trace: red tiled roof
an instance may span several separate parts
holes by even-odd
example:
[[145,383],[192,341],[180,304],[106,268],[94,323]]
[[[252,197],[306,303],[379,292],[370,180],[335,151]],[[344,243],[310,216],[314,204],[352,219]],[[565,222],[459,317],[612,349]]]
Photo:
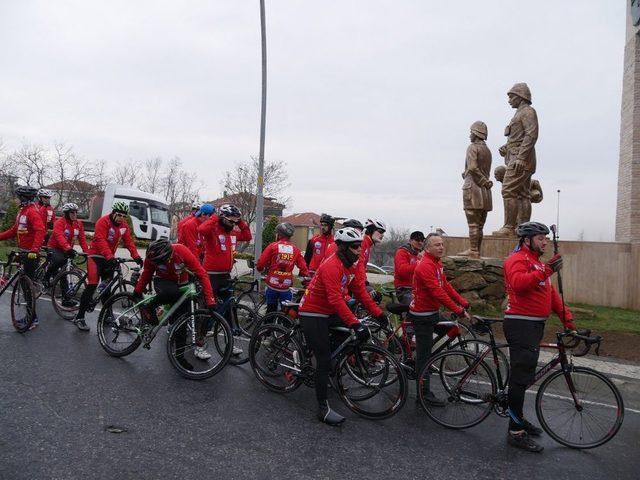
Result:
[[320,222],[320,215],[316,213],[310,212],[305,212],[301,213],[295,213],[288,216],[282,218],[282,222],[288,222],[295,226],[300,226],[315,227],[319,226]]

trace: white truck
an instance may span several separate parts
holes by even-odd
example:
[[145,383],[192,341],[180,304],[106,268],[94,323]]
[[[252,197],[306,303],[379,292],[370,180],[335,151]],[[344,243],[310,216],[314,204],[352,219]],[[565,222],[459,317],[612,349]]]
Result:
[[117,201],[123,201],[129,204],[134,236],[139,239],[153,240],[164,237],[169,238],[171,226],[167,201],[160,197],[131,187],[113,184],[108,184],[104,191],[99,193],[92,199],[89,217],[90,225],[86,225],[90,229],[100,217],[111,212],[113,203]]

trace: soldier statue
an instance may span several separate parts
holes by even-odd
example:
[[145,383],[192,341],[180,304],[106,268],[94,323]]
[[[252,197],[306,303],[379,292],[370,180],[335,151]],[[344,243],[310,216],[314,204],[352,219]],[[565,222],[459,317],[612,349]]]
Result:
[[531,178],[536,169],[536,160],[535,145],[538,138],[538,121],[536,112],[531,106],[531,92],[526,83],[516,83],[508,93],[508,101],[512,108],[516,109],[516,113],[505,130],[505,134],[508,138],[506,144],[500,147],[499,152],[505,159],[506,170],[502,186],[502,192],[505,217],[504,226],[492,234],[498,236],[514,236],[516,225],[529,221],[531,216],[531,194],[530,190]]
[[487,216],[487,212],[492,210],[492,201],[491,188],[494,184],[490,179],[492,156],[490,151],[485,142],[488,136],[488,130],[486,124],[481,121],[475,121],[470,128],[470,139],[471,143],[466,150],[465,170],[462,175],[464,180],[463,187],[463,206],[469,229],[470,248],[459,254],[475,258],[480,258],[483,229]]

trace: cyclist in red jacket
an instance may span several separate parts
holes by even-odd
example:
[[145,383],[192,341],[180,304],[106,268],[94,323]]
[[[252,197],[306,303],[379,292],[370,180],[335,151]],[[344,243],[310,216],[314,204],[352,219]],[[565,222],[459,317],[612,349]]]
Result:
[[[223,303],[219,306],[219,314],[227,313],[225,316],[237,337],[241,333],[233,321],[232,317],[227,310],[226,304],[233,294],[233,286],[230,275],[234,262],[234,258],[237,242],[242,241],[250,241],[252,237],[249,225],[241,219],[241,211],[233,204],[223,204],[218,210],[218,214],[213,216],[198,227],[198,231],[203,240],[205,253],[203,265],[209,276],[213,290],[217,299]],[[234,346],[233,350],[234,356],[242,353],[240,347]]]
[[[346,219],[342,224],[340,228],[350,227],[355,229],[360,232],[364,231],[364,227],[361,222],[356,219]],[[331,255],[335,254],[337,250],[337,246],[335,242],[329,245],[326,249],[325,255],[323,261],[330,257]]]
[[55,212],[53,208],[50,203],[53,194],[54,193],[47,189],[43,188],[39,189],[37,194],[38,200],[38,205],[39,211],[42,217],[45,228],[47,231],[45,242],[48,243],[49,231],[53,228],[56,217]]
[[193,218],[200,209],[202,205],[199,203],[194,203],[191,208],[191,212],[177,223],[177,237],[179,238],[181,234],[181,230],[184,224],[185,224]]
[[[50,280],[66,262],[68,258],[72,258],[77,254],[73,247],[77,239],[84,253],[88,252],[88,247],[82,222],[77,219],[78,206],[74,203],[67,203],[62,206],[63,217],[57,219],[54,225],[53,232],[48,242],[48,246],[50,249],[50,262],[44,278],[45,286],[48,286]],[[76,306],[76,301],[73,299],[63,299],[62,305],[67,307]],[[63,291],[67,292],[67,279],[63,276],[62,281]]]
[[[20,249],[29,251],[26,255],[21,258],[25,273],[30,279],[34,280],[36,270],[38,266],[38,253],[43,243],[46,231],[38,208],[33,202],[38,189],[28,186],[20,186],[15,189],[15,193],[19,200],[21,207],[16,217],[16,221],[12,227],[8,230],[0,233],[0,241],[17,237],[18,245]],[[33,329],[38,326],[38,318],[34,311],[34,317],[30,328]]]
[[505,336],[509,345],[510,361],[510,370],[508,394],[509,415],[510,419],[507,440],[509,445],[532,452],[540,452],[544,448],[530,437],[542,435],[542,430],[524,419],[523,408],[526,389],[533,380],[539,356],[539,346],[543,337],[545,322],[552,311],[556,313],[566,328],[570,330],[576,330],[571,313],[551,283],[550,277],[562,268],[562,258],[558,253],[545,263],[540,260],[547,246],[549,230],[546,225],[536,222],[527,222],[517,226],[516,233],[519,238],[518,246],[504,263],[504,275],[508,302],[504,317],[503,327]]
[[87,285],[81,297],[79,309],[74,322],[80,331],[89,331],[84,318],[86,311],[96,289],[100,279],[105,280],[111,279],[115,270],[117,263],[114,255],[121,239],[133,258],[140,265],[144,264],[132,239],[126,219],[129,213],[129,204],[122,201],[115,201],[112,207],[112,212],[100,218],[95,224],[94,233],[88,252],[90,256],[87,263]]
[[380,308],[371,298],[366,289],[364,272],[358,264],[363,236],[357,230],[348,227],[337,230],[335,240],[338,245],[337,253],[322,263],[310,283],[303,297],[299,311],[300,322],[306,339],[316,359],[316,367],[314,379],[316,395],[318,403],[318,420],[331,425],[339,425],[346,419],[330,408],[327,398],[327,387],[330,365],[331,350],[329,336],[329,326],[344,325],[354,329],[360,341],[368,340],[370,334],[367,328],[360,323],[348,306],[345,297],[350,290],[366,309],[370,313],[385,327],[388,323],[387,317]]
[[199,226],[211,217],[215,212],[215,207],[210,204],[203,204],[194,215],[187,218],[182,222],[182,227],[178,229],[178,242],[186,247],[195,254],[198,259],[202,259],[204,254],[204,246],[201,235],[198,231]]
[[[431,355],[433,340],[434,326],[441,320],[439,311],[440,307],[444,307],[459,316],[470,317],[466,310],[470,305],[451,285],[446,278],[441,260],[445,251],[443,238],[435,233],[430,233],[425,239],[425,254],[415,268],[413,277],[412,292],[413,297],[407,319],[413,322],[416,339],[416,372],[421,372]],[[429,378],[421,379],[419,374],[416,387],[420,388],[420,381],[424,380],[423,389],[427,401],[434,406],[445,406],[444,400],[438,398],[430,391]]]
[[310,274],[313,275],[318,268],[322,261],[326,257],[326,252],[329,246],[335,242],[332,234],[332,230],[336,220],[330,215],[323,213],[320,217],[320,234],[316,235],[309,240],[305,252],[304,259],[309,268]]
[[265,296],[268,313],[277,311],[279,303],[292,300],[293,271],[294,267],[298,267],[300,276],[304,277],[308,276],[308,269],[300,250],[289,241],[295,232],[294,226],[289,223],[281,223],[276,228],[277,240],[266,247],[256,263],[257,270],[261,272],[267,269]]
[[382,242],[386,229],[386,225],[383,221],[373,218],[368,218],[364,224],[364,239],[362,245],[362,251],[360,257],[360,263],[365,272],[369,261],[372,248]]
[[400,247],[396,252],[394,259],[394,285],[399,303],[410,304],[412,299],[412,290],[413,274],[418,262],[424,256],[424,243],[425,237],[423,233],[419,231],[415,231],[410,234],[410,238],[408,243]]
[[[177,301],[181,295],[179,288],[189,281],[189,273],[196,276],[201,286],[207,308],[214,313],[216,303],[208,276],[196,257],[186,246],[179,244],[171,244],[168,239],[158,239],[151,243],[147,250],[142,273],[134,289],[135,296],[142,297],[145,288],[153,278],[155,297],[146,307],[143,312],[146,321],[154,325],[158,324],[156,308],[162,305],[171,305]],[[190,371],[193,367],[184,357],[183,347],[186,340],[186,326],[180,332],[176,332],[177,352],[177,361]],[[199,335],[193,355],[200,360],[207,360],[212,356],[204,349],[204,335]],[[188,310],[186,302],[173,315],[172,321],[179,318]]]
[[8,230],[0,233],[0,241],[13,238],[17,238],[20,249],[29,251],[28,255],[23,259],[25,272],[32,280],[38,265],[38,253],[43,244],[46,231],[39,208],[33,203],[38,189],[28,186],[20,186],[15,189],[15,193],[19,200],[21,207],[16,217],[16,221],[12,227]]

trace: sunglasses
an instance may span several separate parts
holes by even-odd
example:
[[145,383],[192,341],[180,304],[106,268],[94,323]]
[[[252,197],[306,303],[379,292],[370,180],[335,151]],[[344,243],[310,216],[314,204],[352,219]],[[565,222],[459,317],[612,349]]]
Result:
[[127,215],[123,213],[117,213],[117,211],[114,215],[114,217],[126,218]]
[[226,217],[225,217],[228,222],[232,224],[238,224],[240,220],[238,219],[233,219]]
[[351,249],[356,250],[361,248],[361,243],[352,243],[354,244],[350,244],[349,247]]

